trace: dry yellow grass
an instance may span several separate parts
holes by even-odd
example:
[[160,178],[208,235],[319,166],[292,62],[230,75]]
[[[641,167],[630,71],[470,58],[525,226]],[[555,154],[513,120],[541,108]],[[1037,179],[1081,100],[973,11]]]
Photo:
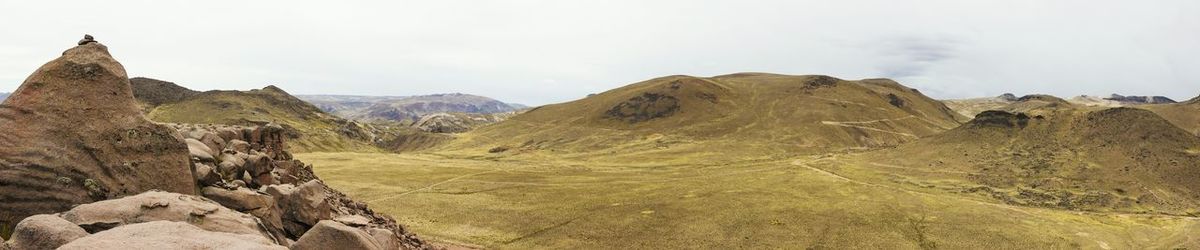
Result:
[[857,177],[864,171],[876,171],[877,167],[833,160],[804,157],[799,159],[718,164],[699,162],[676,164],[646,163],[638,164],[545,159],[531,160],[491,159],[425,154],[310,153],[297,156],[315,165],[316,172],[333,186],[392,216],[424,237],[496,248],[796,248],[994,248],[1016,249],[1077,248],[1149,248],[1200,247],[1193,235],[1200,226],[1196,218],[1081,212],[1007,205],[993,200],[943,190]]

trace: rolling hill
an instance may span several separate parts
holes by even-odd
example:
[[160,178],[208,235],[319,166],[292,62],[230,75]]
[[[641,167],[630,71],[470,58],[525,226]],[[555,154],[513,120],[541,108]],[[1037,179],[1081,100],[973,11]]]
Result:
[[883,150],[852,157],[852,162],[873,168],[881,180],[989,197],[1009,204],[1089,211],[1116,211],[1134,213],[1159,213],[1177,215],[1195,215],[1200,213],[1200,183],[1193,181],[1200,177],[1200,139],[1177,127],[1154,113],[1142,109],[1090,107],[1067,104],[1059,98],[1041,96],[1016,102],[998,110],[982,112],[969,122],[955,129],[888,150]]
[[493,152],[516,153],[537,151],[587,155],[619,154],[629,156],[661,151],[700,157],[734,155],[754,158],[768,155],[799,154],[893,146],[957,127],[959,116],[941,103],[891,80],[879,79],[848,81],[826,76],[798,76],[758,73],[740,73],[707,78],[687,76],[668,76],[636,83],[575,101],[538,107],[503,122],[483,127],[466,134],[443,149],[488,150]]
[[[1126,107],[1159,104],[1168,104],[1177,103],[1173,100],[1163,96],[1125,96],[1117,94],[1112,94],[1107,97],[1084,95],[1076,96],[1062,101],[1084,106],[1109,107]],[[1017,102],[1019,98],[1012,94],[1008,93],[995,97],[942,100],[952,109],[967,117],[971,117],[983,111],[990,110],[994,110],[1008,105]],[[1046,95],[1030,95],[1033,96],[1048,96]],[[1053,97],[1057,100],[1062,98]]]
[[1200,96],[1184,102],[1168,104],[1149,105],[1137,106],[1140,108],[1152,111],[1166,119],[1179,127],[1184,129],[1194,135],[1200,136]]
[[135,77],[129,79],[134,92],[134,96],[144,108],[148,111],[160,105],[167,103],[175,103],[196,95],[200,92],[180,86],[174,83],[150,78],[140,77]]
[[288,147],[299,152],[322,151],[378,151],[374,144],[383,137],[373,127],[344,120],[325,113],[315,107],[292,96],[278,87],[273,86],[247,91],[226,91],[218,90],[202,92],[195,92],[168,82],[147,80],[143,77],[142,84],[133,84],[135,94],[139,101],[151,108],[146,117],[157,122],[179,123],[247,125],[263,125],[269,123],[275,123],[284,127],[292,139]]
[[490,248],[704,248],[907,249],[1161,249],[1194,248],[1200,243],[1193,236],[1200,224],[1196,217],[1197,140],[1148,111],[1129,108],[1108,109],[1078,105],[1050,95],[1023,96],[959,125],[955,113],[913,91],[888,80],[845,81],[823,76],[792,76],[761,74],[739,74],[707,78],[672,76],[637,83],[572,102],[543,106],[507,120],[458,135],[454,140],[432,150],[400,154],[313,153],[296,156],[326,166],[317,170],[333,185],[385,211],[423,235]]

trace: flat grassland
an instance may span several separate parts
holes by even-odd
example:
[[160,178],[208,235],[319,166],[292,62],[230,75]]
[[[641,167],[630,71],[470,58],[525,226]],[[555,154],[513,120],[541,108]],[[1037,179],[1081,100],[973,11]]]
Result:
[[[352,153],[305,153],[296,156],[309,163],[328,184],[390,215],[426,239],[490,248],[758,248],[985,249],[1141,249],[1200,248],[1200,221],[1190,217],[1074,211],[1009,205],[990,198],[926,186],[887,182],[889,169],[838,155],[809,156],[736,162],[684,161],[632,163],[606,159],[575,160],[543,155],[497,158],[480,155]],[[928,175],[922,182],[938,183],[937,175]]]

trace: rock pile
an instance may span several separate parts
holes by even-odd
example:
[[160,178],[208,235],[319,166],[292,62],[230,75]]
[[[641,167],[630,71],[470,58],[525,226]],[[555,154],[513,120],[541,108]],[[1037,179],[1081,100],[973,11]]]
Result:
[[0,109],[0,128],[9,132],[0,134],[0,216],[0,234],[7,237],[0,250],[17,249],[306,249],[425,249],[432,248],[387,217],[327,186],[312,173],[312,167],[296,159],[286,150],[285,131],[280,125],[244,126],[181,124],[158,124],[147,121],[138,109],[123,69],[97,41],[82,43],[31,76]]

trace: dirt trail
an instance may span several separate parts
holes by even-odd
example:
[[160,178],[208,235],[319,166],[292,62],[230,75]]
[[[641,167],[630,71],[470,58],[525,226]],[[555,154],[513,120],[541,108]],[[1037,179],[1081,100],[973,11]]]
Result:
[[903,136],[907,136],[915,138],[919,138],[919,136],[913,134],[901,132],[885,130],[881,129],[863,126],[855,125],[851,124],[860,124],[863,122],[846,122],[824,121],[820,122],[825,125],[839,126],[846,127],[856,128],[874,131],[879,132],[894,134]]

